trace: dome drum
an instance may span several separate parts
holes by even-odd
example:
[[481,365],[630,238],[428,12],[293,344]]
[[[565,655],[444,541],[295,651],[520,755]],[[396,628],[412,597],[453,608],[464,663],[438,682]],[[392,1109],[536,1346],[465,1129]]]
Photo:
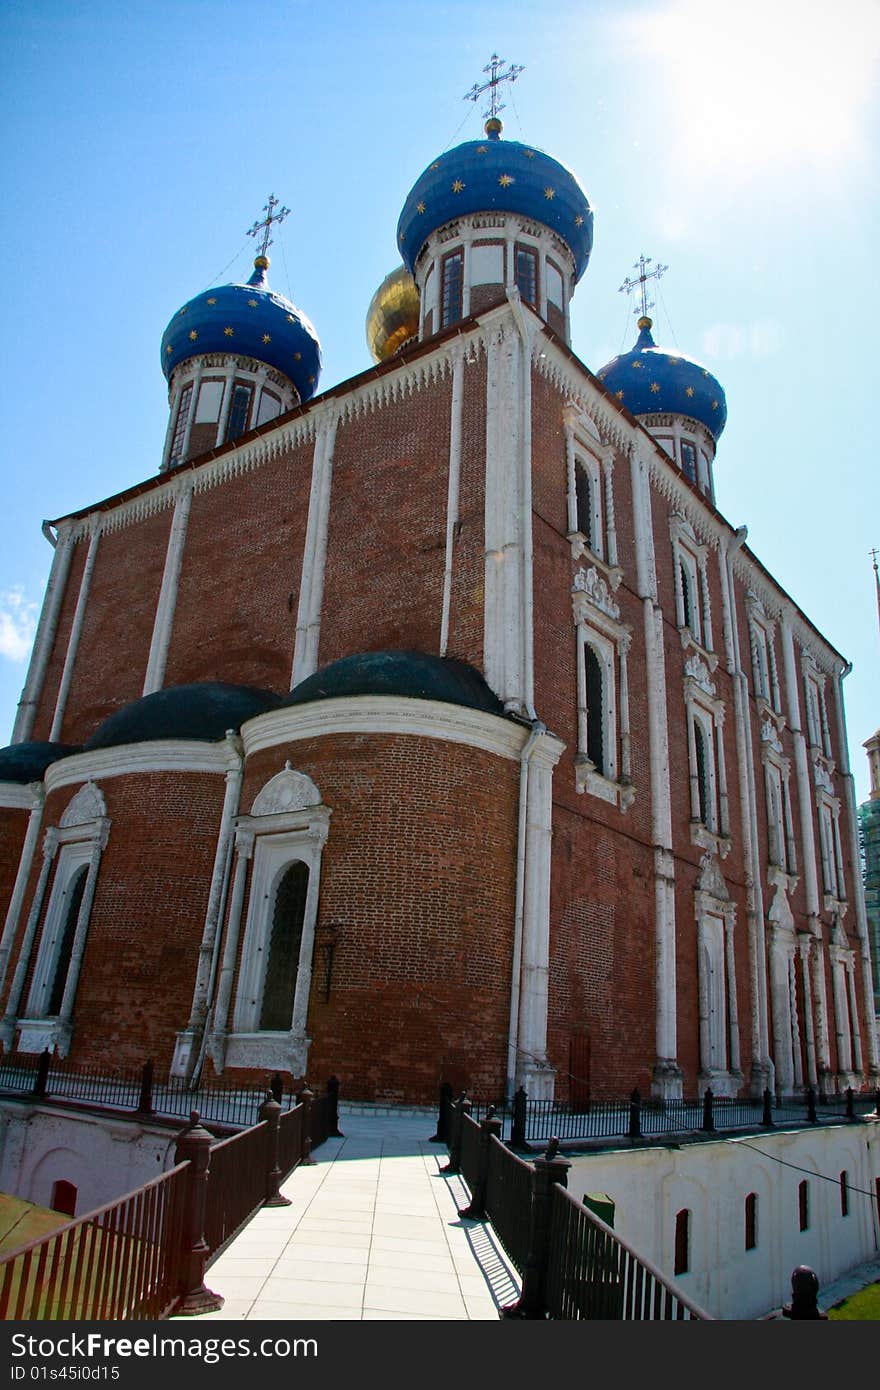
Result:
[[276,370],[253,358],[214,353],[185,359],[173,372],[169,385],[169,420],[160,472],[164,471],[232,440],[301,404],[300,397],[293,383]]
[[576,278],[576,264],[570,249],[550,229],[514,214],[496,213],[458,219],[443,225],[429,235],[416,260],[414,276],[420,295],[420,339],[425,340],[459,320],[480,313],[504,299],[509,289],[518,288],[523,301],[535,310],[564,341],[569,342],[569,304]]

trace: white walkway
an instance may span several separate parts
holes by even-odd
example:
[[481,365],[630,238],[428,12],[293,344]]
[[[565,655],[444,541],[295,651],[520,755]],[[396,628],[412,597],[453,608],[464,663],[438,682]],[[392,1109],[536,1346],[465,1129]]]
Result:
[[206,1285],[226,1298],[223,1310],[206,1316],[208,1320],[277,1319],[382,1320],[420,1319],[497,1320],[500,1307],[517,1299],[519,1288],[514,1272],[489,1225],[459,1218],[457,1211],[469,1201],[462,1179],[439,1174],[448,1157],[445,1146],[427,1142],[435,1126],[435,1116],[340,1114],[344,1139],[330,1139],[314,1152],[315,1166],[298,1168],[281,1188],[291,1207],[261,1210],[208,1271]]

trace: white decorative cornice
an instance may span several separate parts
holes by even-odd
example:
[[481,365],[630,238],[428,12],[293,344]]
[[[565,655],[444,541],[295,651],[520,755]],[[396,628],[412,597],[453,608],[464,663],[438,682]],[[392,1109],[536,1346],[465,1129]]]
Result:
[[42,784],[38,782],[26,784],[22,784],[4,781],[0,781],[0,807],[7,809],[22,809],[30,811],[39,804],[43,794]]
[[233,751],[225,740],[212,743],[189,740],[159,740],[73,754],[54,763],[46,770],[45,781],[47,794],[59,788],[94,779],[105,780],[112,777],[154,772],[192,772],[225,773],[238,765]]
[[[277,709],[255,717],[244,724],[241,731],[246,757],[291,742],[318,737],[359,733],[425,737],[476,748],[510,760],[518,759],[531,731],[528,727],[496,715],[444,702],[393,696],[362,695],[329,699]],[[533,748],[531,762],[549,768],[554,767],[566,746],[552,734],[544,734]]]
[[701,690],[708,695],[714,697],[716,693],[716,687],[710,679],[710,671],[705,661],[698,655],[694,655],[685,662],[685,678],[690,680]]
[[306,774],[293,770],[288,760],[283,770],[270,779],[256,796],[251,809],[251,816],[273,815],[283,812],[301,811],[305,808],[319,805],[322,799],[320,793],[312,780]]
[[607,583],[599,574],[594,565],[588,571],[581,568],[575,574],[573,585],[573,593],[585,595],[591,604],[616,622],[620,617],[620,607],[611,597],[611,592]]
[[761,724],[760,736],[762,744],[766,746],[774,752],[781,756],[783,753],[783,746],[781,741],[778,736],[777,729],[773,722],[768,718]]

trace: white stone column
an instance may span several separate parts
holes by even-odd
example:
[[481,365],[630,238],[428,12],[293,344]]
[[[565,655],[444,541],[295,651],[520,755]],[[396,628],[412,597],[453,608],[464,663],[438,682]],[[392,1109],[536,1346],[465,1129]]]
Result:
[[845,962],[847,989],[850,1015],[852,1027],[851,1031],[853,1050],[853,1069],[858,1073],[863,1073],[863,1057],[860,1034],[855,979],[855,966],[854,955],[851,951],[847,956]]
[[[200,359],[195,365],[192,378],[192,391],[190,399],[188,415],[181,447],[180,458],[175,461],[179,464],[186,461],[189,455],[189,448],[193,426],[198,406],[198,401],[203,370],[203,364]],[[182,389],[185,389],[185,382]]]
[[778,927],[773,926],[770,933],[770,974],[774,1054],[777,1090],[782,1094],[790,1093],[793,1085],[794,1073],[790,987],[790,956]]
[[816,948],[812,955],[813,987],[812,993],[815,1012],[817,1065],[820,1088],[824,1087],[825,1079],[831,1075],[827,996],[824,963],[824,950],[821,934],[816,940]]
[[219,1057],[219,1050],[225,1051],[223,1035],[227,1032],[228,1019],[238,951],[244,899],[249,863],[253,854],[255,836],[252,831],[235,829],[235,846],[236,858],[231,891],[227,930],[214,1010],[214,1044],[212,1051],[221,1071],[224,1058]]
[[216,940],[223,908],[223,888],[226,877],[227,862],[231,853],[234,819],[237,814],[243,773],[243,758],[239,738],[230,732],[227,736],[231,758],[225,776],[225,789],[213,869],[201,942],[199,948],[198,964],[188,1031],[195,1035],[203,1028],[208,1010]]
[[187,471],[175,480],[175,503],[166,552],[165,563],[153,630],[143,690],[145,696],[162,688],[169,649],[181,569],[193,492],[193,474]]
[[620,780],[626,784],[631,784],[631,739],[628,684],[628,653],[631,639],[628,634],[622,637],[619,642],[619,717],[621,765],[620,770]]
[[804,1003],[804,1033],[807,1069],[807,1084],[815,1088],[818,1084],[811,980],[809,963],[814,938],[808,933],[800,933],[798,943],[801,966],[801,974]]
[[526,810],[526,829],[524,857],[522,969],[518,1022],[517,1057],[517,1085],[524,1085],[530,1096],[536,1099],[552,1099],[554,1073],[546,1057],[548,1002],[551,848],[552,834],[552,775],[563,746],[551,736],[543,735],[534,749],[530,763]]
[[609,565],[617,567],[618,562],[617,536],[613,494],[612,474],[613,466],[613,451],[607,449],[603,451],[602,468],[604,491],[606,557]]
[[223,396],[218,424],[215,447],[220,447],[224,442],[231,407],[235,373],[235,363],[230,363],[226,368],[223,375]]
[[737,1076],[741,1075],[741,1056],[738,1011],[738,998],[736,976],[735,945],[734,935],[735,909],[732,907],[724,913],[724,923],[726,958],[727,989],[729,1032],[729,1067],[731,1072]]
[[508,708],[524,714],[524,634],[521,629],[523,545],[523,506],[521,494],[522,413],[519,407],[521,341],[510,318],[495,327],[488,342],[486,437],[484,635],[484,673],[488,683]]
[[0,992],[4,984],[28,881],[39,838],[45,802],[45,796],[42,784],[33,784],[33,800],[12,893],[9,902],[0,947]]
[[793,954],[788,963],[789,977],[790,1015],[791,1019],[794,1085],[800,1089],[803,1085],[803,1068],[801,1052],[800,1033],[798,1018],[796,984],[796,968]]
[[713,1068],[710,1012],[711,1014],[711,995],[710,970],[704,918],[700,913],[697,922],[698,1005],[699,1071],[708,1076]]
[[459,514],[459,499],[462,441],[462,425],[464,382],[464,354],[460,343],[453,354],[452,391],[450,425],[444,581],[441,616],[440,647],[441,658],[447,656],[450,616],[453,566],[456,531]]
[[658,600],[649,478],[646,464],[635,443],[631,446],[630,457],[636,551],[636,578],[643,609],[645,639],[652,838],[654,847],[655,1053],[652,1088],[656,1094],[670,1099],[681,1095],[682,1075],[677,1059],[677,1003],[674,876],[665,667],[663,643],[663,617]]
[[15,1029],[35,938],[44,904],[53,862],[58,846],[58,833],[56,827],[50,827],[46,832],[44,839],[43,859],[24,933],[3,1020],[0,1026],[0,1038],[7,1051],[11,1049],[15,1035]]
[[721,834],[726,836],[730,833],[728,792],[723,734],[723,708],[716,709],[714,720],[716,747],[716,759],[718,775],[719,807],[719,824]]
[[49,739],[52,742],[58,742],[61,738],[65,710],[89,598],[91,581],[100,540],[102,524],[100,515],[93,515],[90,521],[90,542],[81,580],[74,616],[69,637]]
[[[26,679],[16,716],[12,736],[12,744],[28,741],[31,736],[39,700],[42,692],[46,669],[56,634],[61,608],[65,594],[74,546],[70,526],[59,532],[54,548],[53,558]],[[48,528],[44,522],[44,534],[49,535]]]
[[291,682],[291,689],[317,670],[328,535],[333,459],[339,417],[335,413],[324,416],[316,431],[308,517],[302,567]]
[[845,974],[844,955],[839,948],[832,947],[829,953],[832,967],[832,984],[835,1018],[835,1031],[837,1046],[838,1071],[842,1079],[852,1071],[852,1031],[849,1014]]

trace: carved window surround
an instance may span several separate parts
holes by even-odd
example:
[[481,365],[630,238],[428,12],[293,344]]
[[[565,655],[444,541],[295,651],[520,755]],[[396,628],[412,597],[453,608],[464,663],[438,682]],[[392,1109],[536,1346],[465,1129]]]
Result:
[[[669,527],[673,553],[673,566],[675,590],[676,624],[679,629],[683,649],[694,648],[713,672],[719,660],[714,653],[710,594],[708,576],[708,546],[699,542],[690,522],[678,512],[670,516]],[[687,612],[683,576],[683,572],[688,576],[691,613]]]
[[[578,713],[578,750],[575,760],[576,790],[594,795],[625,812],[634,800],[635,790],[631,778],[630,724],[627,658],[631,640],[631,628],[620,621],[620,611],[605,580],[594,565],[590,570],[579,569],[575,577],[572,595],[577,642]],[[603,774],[590,759],[587,750],[587,690],[584,648],[588,645],[592,648],[603,672],[603,740],[606,767]]]
[[791,892],[796,882],[797,861],[790,793],[790,780],[791,762],[784,754],[776,723],[769,715],[762,724],[760,734],[761,758],[765,775],[765,791],[768,827],[768,880],[772,885],[785,878]]
[[[250,815],[239,816],[236,826],[236,859],[231,892],[229,915],[209,1049],[218,1071],[228,1067],[275,1069],[305,1076],[310,1039],[305,1036],[319,900],[321,856],[328,835],[331,810],[321,803],[320,793],[309,777],[290,768],[289,762],[263,788],[253,802]],[[287,868],[296,861],[307,865],[309,876],[295,993],[291,1005],[291,1026],[287,1031],[261,1031],[259,1024],[277,886]],[[231,1031],[227,1029],[249,867],[253,863]]]
[[[690,832],[691,842],[705,851],[714,852],[725,859],[730,851],[729,805],[723,741],[724,705],[717,695],[708,665],[700,654],[695,654],[686,661],[683,685],[687,724],[691,803]],[[700,783],[696,731],[697,726],[701,730],[705,752],[706,818],[701,814]]]
[[710,1086],[715,1094],[734,1096],[742,1084],[735,963],[735,931],[736,905],[730,901],[725,882],[714,853],[706,852],[701,862],[701,874],[694,898],[697,927],[700,1070],[700,1084]]
[[761,719],[773,718],[779,732],[786,725],[783,713],[775,646],[775,622],[768,618],[763,602],[753,590],[749,590],[746,597],[746,606],[752,663],[753,689]]
[[846,910],[847,899],[843,868],[843,859],[839,825],[841,802],[823,787],[817,789],[817,806],[823,887],[823,906],[826,913],[843,917]]
[[[613,493],[613,473],[614,451],[611,446],[603,444],[594,421],[575,405],[568,405],[562,413],[566,455],[568,529],[567,539],[571,545],[573,561],[585,560],[600,570],[612,592],[617,592],[624,571],[619,567]],[[583,469],[590,479],[593,502],[593,546],[578,526],[577,487],[577,468]]]

